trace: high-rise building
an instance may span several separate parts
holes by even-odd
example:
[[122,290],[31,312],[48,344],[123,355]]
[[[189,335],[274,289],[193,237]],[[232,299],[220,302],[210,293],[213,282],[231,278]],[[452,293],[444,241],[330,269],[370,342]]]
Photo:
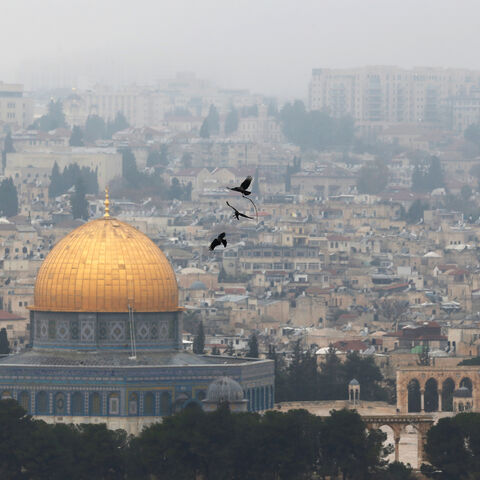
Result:
[[480,82],[480,72],[466,70],[420,67],[409,70],[391,66],[374,66],[351,69],[313,69],[309,92],[309,109],[314,110],[328,110],[335,118],[350,114],[359,124],[390,123],[421,123],[447,126],[452,124],[450,103],[452,99],[457,97],[468,98],[479,90]]

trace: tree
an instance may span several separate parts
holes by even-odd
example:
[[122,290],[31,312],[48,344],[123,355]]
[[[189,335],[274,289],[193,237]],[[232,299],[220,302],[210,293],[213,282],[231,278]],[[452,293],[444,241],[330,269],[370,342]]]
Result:
[[429,353],[429,347],[427,346],[423,346],[422,344],[422,349],[420,353],[418,353],[417,364],[417,365],[422,366],[430,366],[431,362],[430,356]]
[[469,201],[473,193],[471,187],[468,185],[463,185],[461,189],[460,195],[462,199],[465,203]]
[[110,139],[116,132],[121,131],[126,129],[130,126],[123,113],[119,111],[116,115],[114,120],[112,122],[108,121],[105,128],[105,136]]
[[225,355],[230,356],[234,356],[235,351],[234,353],[233,341],[229,341],[226,349],[225,350]]
[[122,166],[123,176],[127,182],[131,187],[136,187],[140,184],[141,178],[137,166],[135,156],[129,147],[122,150]]
[[344,398],[347,398],[347,383],[354,378],[358,380],[361,386],[361,395],[364,400],[386,400],[387,398],[386,392],[379,386],[379,382],[383,380],[383,376],[378,366],[376,365],[372,356],[361,356],[356,352],[348,353],[344,364],[343,365],[343,376],[345,384],[344,389]]
[[82,129],[78,126],[74,126],[69,140],[69,145],[72,146],[78,146],[76,147],[84,146],[83,135]]
[[62,128],[66,127],[66,123],[65,118],[63,111],[63,103],[59,100],[51,100],[48,107],[48,113],[44,115],[35,121],[32,128],[44,131],[49,131],[54,130],[58,128]]
[[192,154],[188,152],[184,152],[182,155],[181,160],[182,167],[186,169],[187,168],[191,168],[192,166]]
[[74,219],[81,218],[79,219],[88,220],[89,215],[88,208],[88,202],[85,196],[85,186],[82,178],[80,176],[75,184],[75,192],[71,194],[70,200],[72,213]]
[[480,147],[480,124],[476,123],[477,124],[472,124],[467,127],[464,132],[464,137],[467,141],[471,142],[477,146],[478,147]]
[[63,179],[60,173],[59,167],[56,161],[55,161],[50,177],[50,182],[48,190],[48,194],[49,198],[54,198],[63,193],[64,193],[63,188],[62,181]]
[[208,122],[205,118],[201,126],[199,134],[201,138],[208,139],[210,136],[210,132]]
[[0,329],[0,355],[4,355],[9,354],[11,350],[9,344],[8,338],[7,336],[7,332],[5,328]]
[[238,129],[238,124],[239,122],[238,111],[234,108],[233,107],[227,115],[225,121],[225,134],[228,135],[234,132]]
[[213,104],[211,104],[209,110],[209,112],[206,118],[206,122],[207,120],[209,134],[218,134],[220,130],[220,120],[218,112],[216,108]]
[[465,433],[455,418],[441,418],[427,433],[427,440],[425,446],[425,454],[432,466],[422,465],[422,473],[432,478],[438,478],[444,480],[457,480],[473,478],[468,475],[475,473],[470,468],[470,460],[465,441]]
[[389,180],[389,169],[383,161],[378,159],[371,163],[365,165],[360,169],[357,180],[357,189],[359,193],[362,193],[375,195],[383,191],[387,185]]
[[18,214],[18,197],[17,190],[15,186],[11,177],[4,179],[0,184],[0,216],[12,217]]
[[252,358],[258,358],[259,356],[259,352],[258,339],[255,333],[253,333],[250,337],[248,343],[248,348],[247,357]]
[[198,326],[197,332],[193,343],[193,352],[196,354],[200,354],[198,355],[204,354],[205,342],[205,335],[203,326],[203,322],[200,322]]
[[7,154],[15,152],[15,151],[12,138],[11,133],[12,132],[8,131],[5,138],[4,142],[4,146],[2,152],[2,168],[5,169],[6,165]]
[[89,115],[86,121],[84,131],[84,138],[86,142],[92,143],[100,139],[105,138],[106,134],[106,128],[105,121],[100,116],[96,115]]
[[423,202],[419,199],[416,199],[410,206],[406,214],[406,219],[407,223],[412,224],[418,223],[423,219],[425,210],[429,208],[428,204]]
[[14,399],[0,400],[0,450],[2,453],[0,457],[0,478],[5,479],[18,479],[27,478],[23,473],[23,469],[26,462],[26,453],[25,449],[29,442],[34,431],[35,425],[30,416],[26,414],[25,410]]

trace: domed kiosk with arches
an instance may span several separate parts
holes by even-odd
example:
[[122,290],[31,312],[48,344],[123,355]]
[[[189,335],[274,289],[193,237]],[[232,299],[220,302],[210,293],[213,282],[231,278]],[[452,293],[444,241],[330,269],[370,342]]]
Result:
[[138,433],[143,427],[193,403],[201,406],[209,385],[218,377],[227,376],[234,380],[241,388],[249,410],[256,411],[273,406],[274,367],[272,361],[195,355],[182,350],[182,309],[178,304],[178,290],[174,271],[162,251],[146,236],[128,224],[110,217],[107,210],[105,217],[91,221],[75,229],[52,249],[39,270],[34,291],[34,304],[30,308],[30,341],[32,348],[21,354],[7,357],[0,361],[0,397],[13,397],[32,415],[50,422],[83,423],[105,423],[111,428],[123,428],[130,433]]

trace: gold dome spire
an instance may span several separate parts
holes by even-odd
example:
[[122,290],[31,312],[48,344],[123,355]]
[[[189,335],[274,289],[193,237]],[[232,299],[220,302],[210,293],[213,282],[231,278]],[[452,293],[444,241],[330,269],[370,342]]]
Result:
[[108,218],[110,217],[109,210],[109,204],[110,206],[109,197],[109,190],[107,186],[105,189],[105,202],[104,200],[105,209],[104,218]]
[[88,222],[74,230],[57,244],[48,255],[39,270],[35,286],[33,310],[83,312],[127,312],[129,304],[136,312],[157,312],[178,311],[178,289],[174,271],[163,253],[148,237],[129,225],[111,217],[107,217]]

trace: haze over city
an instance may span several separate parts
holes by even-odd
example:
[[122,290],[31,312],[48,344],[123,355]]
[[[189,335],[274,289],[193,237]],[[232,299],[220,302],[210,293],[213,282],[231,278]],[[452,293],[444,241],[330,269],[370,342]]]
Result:
[[[70,75],[83,85],[98,82],[114,84],[153,82],[157,78],[171,77],[176,71],[191,71],[226,88],[246,88],[259,93],[289,97],[305,97],[311,69],[318,67],[340,68],[366,65],[435,66],[480,69],[480,59],[473,54],[470,47],[479,43],[478,19],[480,7],[477,1],[429,0],[413,1],[369,0],[361,2],[354,0],[255,1],[187,0],[168,0],[160,2],[143,0],[135,2],[106,0],[99,2],[84,0],[65,2],[54,0],[39,2],[21,0],[5,4],[0,22],[0,39],[3,44],[0,77],[5,81],[18,81],[26,84],[34,71],[55,71]],[[18,34],[19,25],[24,33]]]

